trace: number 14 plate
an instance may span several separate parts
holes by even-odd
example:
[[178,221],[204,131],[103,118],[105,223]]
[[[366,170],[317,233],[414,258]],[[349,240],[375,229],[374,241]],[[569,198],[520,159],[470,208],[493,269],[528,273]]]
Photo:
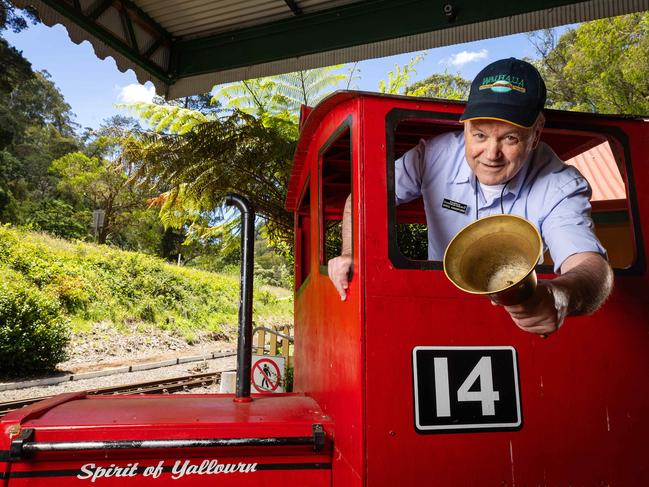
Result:
[[478,347],[446,347],[418,346],[413,349],[414,407],[416,430],[420,433],[428,433],[519,429],[522,423],[517,360],[515,348],[508,346]]

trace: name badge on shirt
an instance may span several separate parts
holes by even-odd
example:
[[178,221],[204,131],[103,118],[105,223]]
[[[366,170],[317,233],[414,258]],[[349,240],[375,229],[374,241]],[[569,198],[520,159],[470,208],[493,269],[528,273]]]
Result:
[[464,214],[466,214],[468,206],[465,204],[444,198],[443,201],[442,207],[446,209],[458,212]]

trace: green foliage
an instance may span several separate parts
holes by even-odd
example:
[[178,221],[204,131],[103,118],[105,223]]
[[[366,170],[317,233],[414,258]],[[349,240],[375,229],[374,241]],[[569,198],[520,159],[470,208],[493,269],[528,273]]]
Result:
[[409,63],[403,66],[396,65],[394,71],[388,72],[388,80],[379,80],[378,90],[380,93],[395,94],[405,94],[406,89],[410,80],[411,75],[416,73],[415,66],[424,59],[424,55],[417,55],[409,61]]
[[0,149],[0,222],[14,221],[17,219],[18,209],[16,200],[13,194],[12,187],[11,174],[13,174],[19,162],[13,155],[6,151]]
[[204,114],[196,110],[190,109],[175,105],[141,102],[124,105],[118,105],[118,107],[127,108],[141,119],[151,125],[155,132],[166,132],[174,134],[182,135],[188,132],[198,125],[213,120],[212,116]]
[[399,224],[396,228],[396,238],[398,246],[402,254],[410,259],[419,260],[428,260],[428,245],[427,226],[424,224]]
[[135,251],[157,256],[166,257],[161,252],[161,242],[164,237],[165,230],[159,218],[157,209],[145,207],[136,207],[127,211],[119,213],[115,218],[115,223],[108,239],[111,245],[115,246],[123,250]]
[[16,33],[20,32],[28,27],[28,21],[34,24],[36,24],[38,20],[36,13],[32,10],[28,8],[21,12],[8,0],[0,0],[0,32],[6,29],[10,29]]
[[640,13],[583,23],[575,29],[567,31],[557,40],[553,31],[546,31],[530,36],[542,58],[535,62],[546,82],[548,90],[548,107],[602,113],[631,114],[649,114],[649,35],[649,12]]
[[[81,242],[73,243],[28,231],[0,226],[0,269],[9,281],[23,282],[34,295],[54,304],[59,314],[79,328],[87,328],[97,321],[111,322],[126,332],[145,322],[170,331],[181,337],[187,337],[198,332],[223,333],[234,329],[238,321],[238,270],[234,275],[226,276],[169,264],[158,258]],[[292,314],[291,292],[287,290],[263,288],[258,281],[255,287],[254,311],[256,319],[265,320],[273,319],[274,324],[290,323]]]
[[[59,204],[57,208],[48,207],[44,202],[57,199],[56,190],[57,178],[49,172],[50,162],[77,148],[70,108],[46,72],[32,72],[29,62],[16,50],[0,37],[0,127],[0,221],[28,224],[41,228],[55,224],[52,212],[60,214],[63,209]],[[0,0],[0,31],[5,26],[19,31],[28,24],[5,0]],[[71,222],[67,221],[58,226],[57,232]],[[35,224],[36,220],[44,225]]]
[[43,127],[48,126],[54,127],[61,135],[69,137],[73,135],[75,125],[72,120],[73,116],[70,105],[65,102],[64,97],[52,81],[51,76],[47,71],[35,72],[33,76],[14,88],[9,105],[20,124]]
[[266,239],[258,237],[255,242],[255,251],[254,274],[256,279],[268,285],[287,288],[291,288],[293,269],[289,262],[281,255],[270,247]]
[[283,385],[285,392],[293,392],[294,384],[294,367],[291,367],[287,366],[285,371],[285,375],[283,379]]
[[13,47],[9,45],[5,39],[0,38],[0,58],[3,63],[3,69],[0,73],[0,93],[11,93],[17,85],[26,81],[34,76],[29,62]]
[[37,286],[31,284],[18,273],[6,268],[0,264],[0,368],[3,376],[25,375],[50,371],[59,362],[65,359],[65,349],[68,339],[66,324],[61,313],[61,308],[57,299],[51,295],[40,291]]
[[27,213],[29,214],[26,220],[26,226],[34,230],[45,231],[53,235],[69,239],[87,239],[89,236],[90,214],[86,211],[77,211],[70,205],[63,201],[55,199],[48,199],[41,202]]
[[468,98],[471,82],[463,78],[459,74],[453,75],[445,72],[441,74],[434,74],[421,81],[416,82],[406,88],[405,93],[408,96],[415,96],[454,100],[465,100]]
[[[129,216],[129,212],[140,210],[145,206],[147,197],[151,194],[141,188],[130,183],[127,173],[127,169],[120,157],[112,161],[99,155],[90,157],[81,152],[73,152],[51,162],[51,171],[59,177],[57,191],[79,207],[104,211],[104,219],[103,226],[98,229],[97,239],[98,243],[106,243],[114,232],[118,234],[125,225],[133,220]],[[96,143],[99,147],[99,151],[112,151],[111,142],[109,138],[100,138]]]
[[275,90],[279,99],[280,105],[290,112],[298,113],[301,105],[314,106],[318,104],[323,98],[335,90],[339,83],[348,77],[344,74],[335,72],[343,66],[339,65],[334,65],[326,67],[305,70],[289,73],[279,75],[273,78],[275,82]]
[[212,102],[218,102],[225,99],[225,105],[229,107],[251,115],[258,115],[276,110],[282,110],[278,106],[278,99],[275,92],[275,84],[272,78],[263,78],[247,80],[220,86],[212,97]]
[[296,141],[288,138],[281,129],[267,126],[259,119],[238,111],[226,117],[198,125],[184,135],[160,134],[146,134],[125,143],[125,155],[135,169],[134,176],[150,186],[163,183],[172,189],[164,195],[163,209],[170,213],[170,219],[181,215],[179,223],[188,216],[209,212],[220,206],[229,192],[244,194],[249,198],[259,214],[267,220],[270,234],[292,240],[293,217],[285,210],[284,205],[292,158]]
[[341,64],[327,67],[305,70],[268,77],[243,81],[222,86],[213,94],[212,102],[219,102],[225,100],[224,106],[235,109],[251,115],[260,116],[267,114],[283,117],[290,116],[295,121],[301,105],[314,106],[337,87],[339,83],[348,77],[344,74],[335,72],[340,69]]

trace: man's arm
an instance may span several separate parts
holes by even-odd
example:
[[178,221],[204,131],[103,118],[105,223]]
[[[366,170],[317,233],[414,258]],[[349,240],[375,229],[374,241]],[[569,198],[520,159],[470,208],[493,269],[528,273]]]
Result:
[[330,279],[339,293],[343,302],[346,298],[346,291],[348,288],[352,265],[352,207],[351,194],[346,198],[342,219],[342,251],[340,256],[331,259],[328,263],[328,274]]
[[539,281],[535,294],[525,302],[517,305],[505,307],[517,326],[528,332],[544,335],[554,332],[559,328],[567,315],[584,315],[593,313],[601,306],[608,297],[613,287],[613,273],[608,263],[600,254],[593,252],[582,252],[570,256],[561,264],[561,275],[551,280]]

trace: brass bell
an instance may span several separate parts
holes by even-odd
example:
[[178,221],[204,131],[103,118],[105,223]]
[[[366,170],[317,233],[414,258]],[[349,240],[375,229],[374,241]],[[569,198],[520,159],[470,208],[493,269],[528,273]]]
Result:
[[540,234],[534,225],[524,218],[514,215],[493,215],[478,220],[463,228],[451,241],[446,249],[443,262],[446,276],[459,288],[468,293],[486,295],[498,304],[505,305],[518,304],[533,296],[537,283],[535,268],[541,257],[543,245]]

